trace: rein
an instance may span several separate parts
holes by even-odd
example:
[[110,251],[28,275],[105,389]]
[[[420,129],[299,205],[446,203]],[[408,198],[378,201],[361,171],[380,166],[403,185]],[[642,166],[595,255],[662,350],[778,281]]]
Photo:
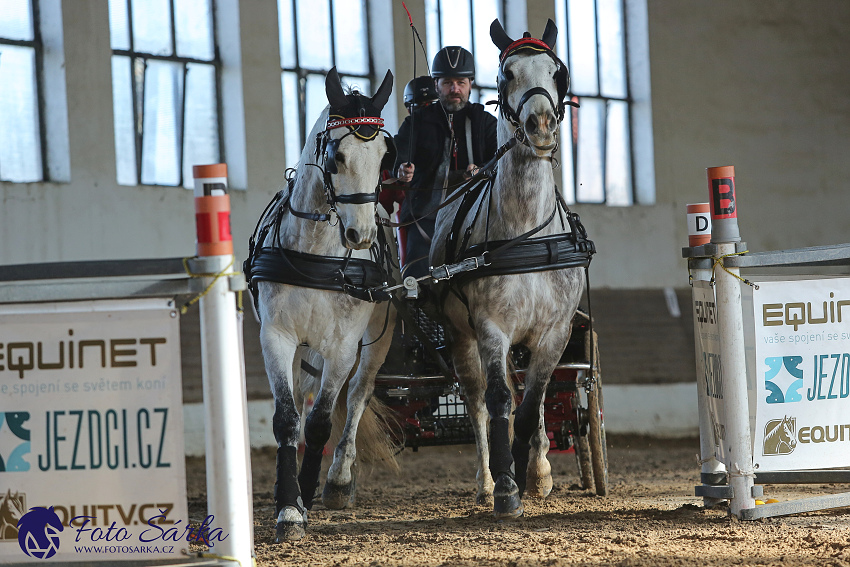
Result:
[[381,225],[393,228],[406,227],[421,221],[444,208],[462,196],[471,192],[483,181],[490,180],[495,177],[495,171],[499,160],[510,150],[525,139],[525,133],[519,127],[510,139],[496,150],[494,157],[478,170],[478,172],[469,179],[463,182],[438,189],[418,189],[410,188],[401,190],[407,190],[411,189],[426,191],[444,190],[453,192],[436,207],[419,217],[407,222],[395,223],[383,218],[376,217],[377,222]]

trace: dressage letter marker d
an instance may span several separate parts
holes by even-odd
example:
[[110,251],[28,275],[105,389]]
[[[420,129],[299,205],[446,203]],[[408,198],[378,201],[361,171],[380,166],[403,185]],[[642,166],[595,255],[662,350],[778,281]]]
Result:
[[711,228],[710,203],[699,203],[697,204],[687,204],[687,220],[689,240],[689,246],[692,247],[704,245],[709,243],[711,239]]
[[712,225],[712,231],[711,242],[716,243],[727,243],[740,242],[740,236],[737,223],[737,211],[735,193],[735,175],[734,166],[717,167],[707,168],[708,183],[709,187]]
[[233,249],[230,222],[230,199],[227,193],[227,171],[226,164],[213,164],[193,167],[197,238],[197,256],[233,255]]

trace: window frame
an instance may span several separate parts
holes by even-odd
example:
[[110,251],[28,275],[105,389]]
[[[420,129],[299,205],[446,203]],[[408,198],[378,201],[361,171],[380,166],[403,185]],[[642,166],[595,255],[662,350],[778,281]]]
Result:
[[[578,140],[571,142],[572,156],[572,198],[567,197],[568,202],[579,204],[588,204],[609,205],[607,177],[608,172],[607,151],[608,130],[607,121],[612,101],[626,103],[626,123],[629,127],[628,132],[629,164],[628,170],[630,190],[629,202],[613,206],[632,206],[638,203],[636,186],[634,141],[632,112],[634,100],[632,96],[631,75],[628,39],[627,16],[628,0],[619,0],[621,7],[620,25],[623,32],[623,68],[625,97],[604,96],[602,85],[602,69],[599,38],[602,34],[599,13],[599,0],[556,0],[564,5],[564,25],[560,33],[564,34],[565,53],[563,53],[563,59],[568,66],[571,59],[569,32],[570,15],[569,4],[575,1],[593,2],[594,32],[596,40],[596,94],[581,94],[575,92],[571,83],[568,96],[571,100],[580,104],[582,99],[602,101],[604,110],[602,118],[603,129],[601,170],[602,188],[602,201],[579,200],[578,195],[579,178],[578,163]],[[569,124],[572,136],[578,136],[575,127],[579,111],[576,107],[567,107],[570,114]]]
[[[214,71],[217,122],[216,129],[218,149],[218,163],[226,163],[226,150],[224,136],[222,77],[223,64],[219,46],[218,11],[217,0],[209,0],[211,16],[210,22],[213,56],[212,60],[206,60],[177,55],[177,37],[175,0],[168,0],[171,27],[170,40],[171,55],[162,55],[135,51],[135,40],[133,28],[133,3],[138,0],[115,0],[125,3],[127,11],[129,49],[117,49],[110,47],[111,57],[125,57],[129,58],[131,101],[133,116],[133,136],[135,148],[135,186],[180,187],[191,188],[184,177],[185,161],[184,149],[186,129],[186,81],[189,64],[211,66]],[[179,160],[178,166],[179,180],[175,185],[155,183],[142,183],[145,105],[144,101],[145,85],[141,89],[142,101],[138,101],[139,89],[135,71],[138,60],[142,62],[143,76],[149,60],[178,63],[182,65],[183,76],[179,122],[181,127],[178,132]],[[110,43],[112,33],[110,25]],[[116,154],[116,169],[118,162]]]
[[[12,46],[29,48],[33,50],[34,58],[34,76],[36,96],[35,102],[38,125],[39,142],[38,146],[40,167],[40,177],[26,182],[41,182],[50,181],[50,166],[48,157],[47,126],[46,108],[44,92],[44,44],[42,39],[41,22],[41,9],[39,0],[28,0],[32,17],[33,40],[22,40],[0,37],[0,44]],[[1,183],[21,183],[16,181],[0,178]]]
[[[280,71],[284,121],[287,113],[287,104],[292,104],[285,96],[283,84],[287,73],[294,73],[297,79],[297,97],[298,131],[302,147],[296,148],[292,155],[300,155],[302,149],[307,140],[307,136],[312,128],[312,124],[307,124],[307,89],[308,77],[312,75],[325,77],[330,68],[324,69],[303,66],[300,51],[300,38],[301,34],[298,25],[298,0],[278,0],[277,4],[279,20],[281,4],[288,1],[291,7],[294,51],[294,66],[286,67],[283,63],[283,52],[280,53]],[[334,8],[335,2],[358,2],[362,8],[367,39],[364,44],[367,54],[367,74],[346,72],[340,71],[340,75],[343,79],[350,78],[368,80],[374,89],[379,83],[380,78],[376,76],[375,59],[370,39],[373,27],[372,12],[369,0],[316,0],[327,2],[330,27],[329,31],[331,63],[331,68],[337,65],[336,31],[334,19]],[[286,33],[281,29],[278,33]]]
[[[469,51],[473,54],[473,58],[476,62],[476,76],[471,91],[475,93],[474,99],[470,96],[470,101],[485,104],[484,95],[492,96],[497,89],[496,78],[492,77],[492,82],[485,83],[479,78],[478,63],[474,48],[476,44],[476,20],[474,6],[474,0],[453,0],[457,1],[467,1],[469,9],[470,20],[469,36],[471,40]],[[436,46],[428,45],[429,53],[433,50],[433,54],[428,62],[429,70],[433,59],[439,49],[446,46],[442,36],[443,32],[442,17],[442,7],[445,0],[431,0],[435,3],[437,27],[435,32],[428,31],[428,38],[433,37],[438,42]],[[505,4],[507,0],[494,0],[497,10],[499,20],[506,26],[505,18],[508,11]],[[484,107],[493,114],[497,115],[497,106]],[[426,19],[427,17],[427,4],[426,6]]]

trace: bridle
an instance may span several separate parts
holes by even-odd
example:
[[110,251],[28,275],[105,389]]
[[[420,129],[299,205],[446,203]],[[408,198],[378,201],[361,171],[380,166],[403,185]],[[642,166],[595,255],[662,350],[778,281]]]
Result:
[[[335,189],[332,176],[338,173],[335,157],[342,140],[351,134],[365,142],[376,139],[379,132],[384,132],[387,151],[382,161],[381,169],[385,169],[385,165],[388,160],[395,161],[395,147],[392,136],[383,128],[384,122],[380,116],[365,116],[345,117],[336,113],[331,109],[325,128],[316,135],[316,159],[321,160],[320,164],[307,164],[318,168],[322,171],[323,183],[327,203],[330,208],[327,213],[314,213],[298,211],[290,207],[290,212],[296,217],[320,222],[325,221],[330,224],[336,214],[336,204],[377,204],[381,188],[380,173],[373,192],[338,195]],[[346,127],[349,131],[339,138],[330,138],[330,130]]]
[[[559,124],[563,121],[567,104],[578,108],[579,104],[567,99],[570,82],[569,72],[566,66],[546,43],[541,40],[533,38],[527,35],[513,42],[504,49],[500,56],[500,62],[497,79],[498,104],[502,116],[506,119],[517,129],[522,129],[520,114],[524,105],[532,97],[536,95],[542,95],[548,100]],[[505,69],[505,61],[512,55],[521,50],[528,50],[548,55],[555,63],[557,67],[555,74],[558,101],[554,101],[548,90],[542,87],[533,87],[524,93],[515,109],[508,103],[507,86],[511,79]],[[525,138],[522,143],[530,146],[530,142]]]

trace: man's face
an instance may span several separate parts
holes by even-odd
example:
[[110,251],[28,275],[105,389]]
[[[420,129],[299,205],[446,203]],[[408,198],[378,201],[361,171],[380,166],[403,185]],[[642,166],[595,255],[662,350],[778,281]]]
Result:
[[450,112],[456,112],[461,110],[467,105],[471,89],[471,82],[469,78],[465,77],[461,78],[457,77],[442,77],[436,80],[436,89],[441,103],[446,110]]

